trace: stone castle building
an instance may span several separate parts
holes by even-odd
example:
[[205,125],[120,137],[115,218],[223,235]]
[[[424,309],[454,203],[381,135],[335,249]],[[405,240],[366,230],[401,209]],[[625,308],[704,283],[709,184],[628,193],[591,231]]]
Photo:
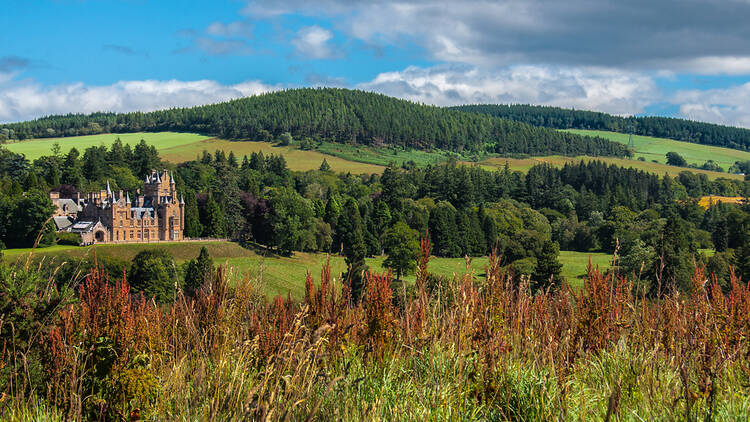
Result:
[[58,193],[53,192],[49,195],[58,209],[54,220],[58,229],[81,234],[82,244],[103,243],[142,243],[164,241],[183,241],[184,217],[184,198],[178,198],[174,180],[167,170],[160,172],[154,170],[146,177],[143,193],[138,192],[131,198],[130,193],[121,191],[116,193],[111,190],[108,181],[106,190],[89,193],[86,198],[60,199]]

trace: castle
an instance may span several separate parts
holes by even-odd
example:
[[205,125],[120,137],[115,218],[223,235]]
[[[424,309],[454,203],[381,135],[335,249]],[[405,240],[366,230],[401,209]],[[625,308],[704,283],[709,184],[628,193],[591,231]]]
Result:
[[143,194],[137,191],[131,201],[130,193],[121,190],[115,194],[111,189],[108,181],[105,190],[89,193],[85,200],[77,196],[71,199],[60,198],[59,192],[51,192],[50,197],[57,210],[54,220],[58,230],[71,232],[80,234],[83,244],[103,243],[142,243],[164,241],[183,241],[184,217],[184,198],[178,199],[174,180],[167,170],[160,172],[152,170],[151,174],[146,177]]

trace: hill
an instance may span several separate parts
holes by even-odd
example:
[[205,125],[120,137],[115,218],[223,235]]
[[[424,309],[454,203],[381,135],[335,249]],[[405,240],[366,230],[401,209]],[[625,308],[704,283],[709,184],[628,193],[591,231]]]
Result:
[[[671,151],[677,152],[691,165],[700,166],[710,159],[720,166],[724,171],[728,171],[736,161],[750,161],[750,152],[736,150],[722,147],[678,141],[671,139],[637,135],[633,135],[634,152],[634,158],[642,158],[649,162],[666,163],[666,154]],[[594,130],[583,130],[571,129],[567,131],[583,135],[603,137],[619,143],[627,144],[629,140],[628,134]]]
[[2,125],[0,130],[17,139],[145,131],[149,132],[168,131],[191,132],[233,140],[269,141],[287,132],[297,139],[310,138],[320,141],[369,145],[390,145],[420,149],[439,149],[453,151],[483,151],[503,154],[624,156],[629,153],[625,146],[600,138],[585,137],[484,115],[418,104],[384,95],[344,89],[325,88],[321,89],[298,89],[275,92],[212,105],[156,111],[147,113],[97,113],[86,115],[51,116],[27,122]]
[[236,142],[189,133],[165,132],[139,132],[135,133],[87,135],[62,138],[48,138],[19,141],[2,146],[15,154],[22,154],[30,161],[51,154],[54,144],[59,144],[61,154],[66,154],[74,147],[82,154],[86,148],[102,146],[110,147],[118,137],[124,144],[133,147],[142,139],[155,147],[162,159],[176,164],[195,159],[205,150],[212,153],[220,149],[228,154],[232,152],[239,157],[259,152],[283,155],[290,170],[301,171],[318,169],[324,158],[334,172],[350,172],[354,174],[383,172],[383,166],[352,159],[347,156],[335,156],[323,152],[302,150],[294,146],[277,146],[269,142]]
[[701,144],[719,146],[742,150],[750,150],[750,129],[741,128],[667,117],[621,117],[599,112],[576,110],[547,106],[482,104],[452,107],[455,110],[492,116],[549,128],[562,129],[586,129],[629,133],[631,126],[634,134],[670,139]]

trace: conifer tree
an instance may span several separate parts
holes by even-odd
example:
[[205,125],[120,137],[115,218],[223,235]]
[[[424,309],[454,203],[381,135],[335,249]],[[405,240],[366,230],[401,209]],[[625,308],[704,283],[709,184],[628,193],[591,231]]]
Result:
[[548,289],[550,283],[557,286],[560,281],[560,272],[562,269],[562,264],[558,261],[559,247],[557,243],[551,240],[546,240],[543,245],[540,253],[537,257],[537,263],[532,278],[532,288],[536,291]]
[[214,265],[207,248],[203,246],[200,251],[199,255],[196,259],[189,261],[186,267],[185,276],[185,282],[184,286],[188,294],[194,294],[206,283],[210,281],[214,273]]

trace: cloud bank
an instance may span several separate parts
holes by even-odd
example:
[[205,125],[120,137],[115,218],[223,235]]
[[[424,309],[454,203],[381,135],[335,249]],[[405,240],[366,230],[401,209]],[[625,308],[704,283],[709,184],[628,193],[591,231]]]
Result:
[[249,81],[233,85],[223,85],[211,80],[187,81],[170,80],[166,81],[149,80],[137,81],[123,81],[104,86],[91,86],[80,83],[45,86],[30,80],[0,85],[0,122],[22,121],[52,114],[87,113],[102,111],[118,112],[149,111],[174,107],[183,107],[220,102],[276,90],[282,87],[269,85],[257,81]]

